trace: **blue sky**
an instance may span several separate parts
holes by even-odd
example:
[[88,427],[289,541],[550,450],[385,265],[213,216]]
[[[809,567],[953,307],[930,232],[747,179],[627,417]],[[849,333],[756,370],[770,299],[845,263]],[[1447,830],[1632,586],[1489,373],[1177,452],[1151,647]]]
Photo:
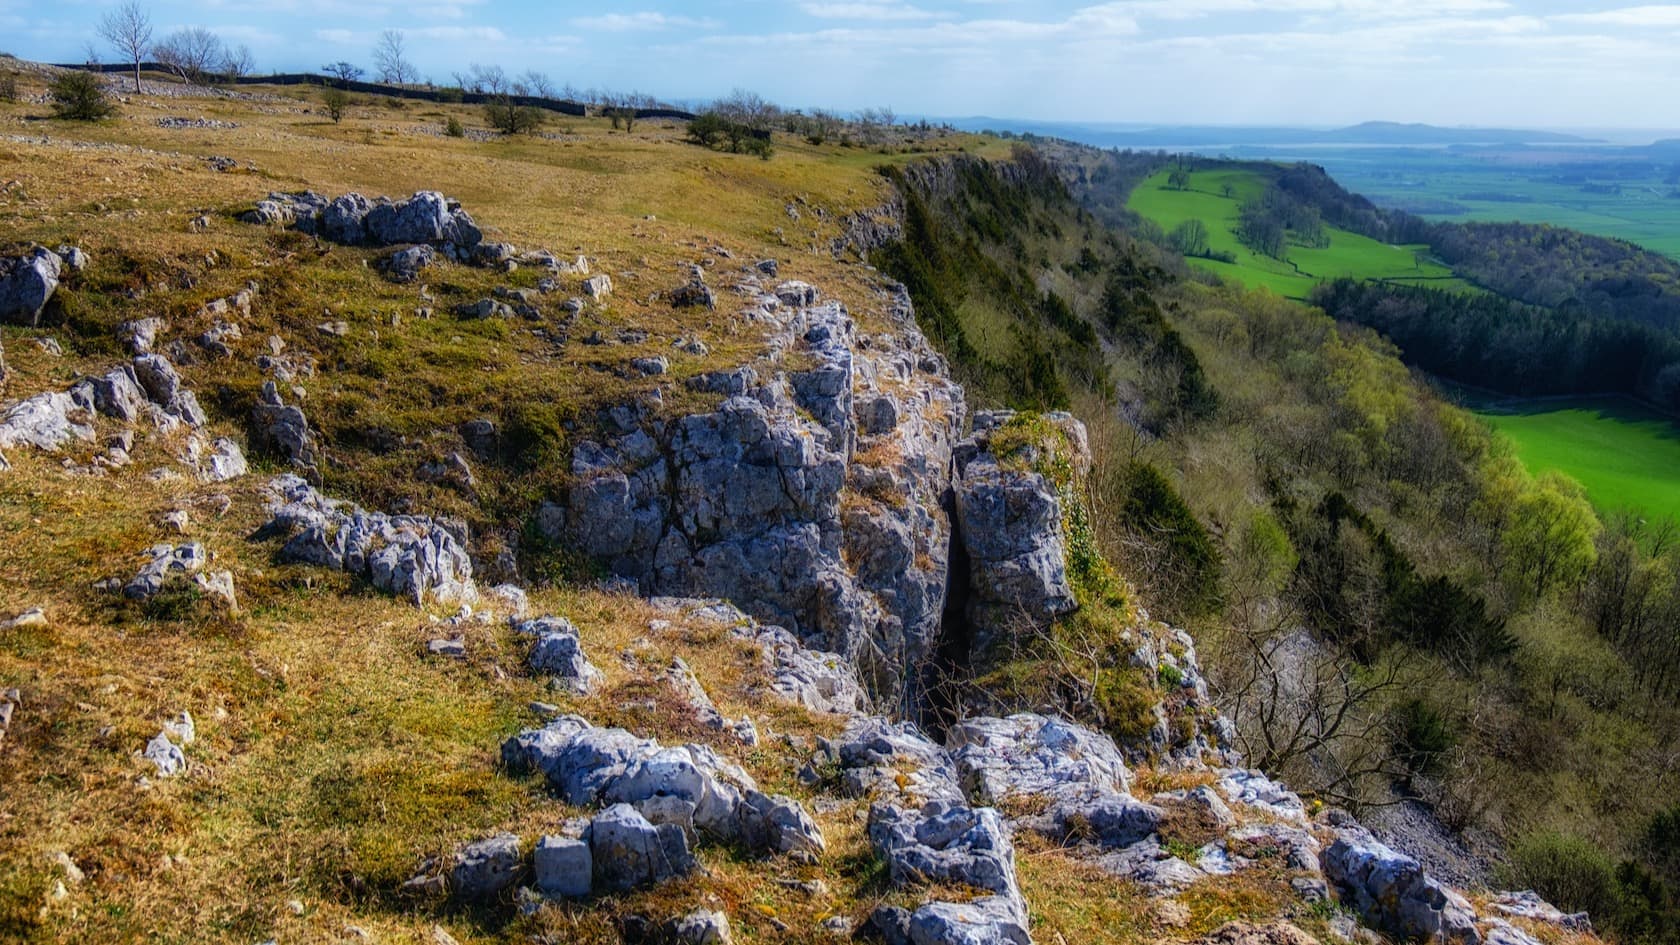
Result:
[[[148,4],[160,34],[181,26],[204,26],[251,48],[262,71],[310,69],[339,58],[366,64],[380,30],[402,28],[421,73],[441,82],[474,62],[545,71],[559,84],[643,92],[690,102],[746,87],[788,106],[846,109],[887,105],[904,115],[989,116],[1084,121],[1334,125],[1372,119],[1550,127],[1680,128],[1680,5],[1542,0],[1057,0],[722,0],[710,3],[645,0],[628,4],[483,0],[343,3],[330,0],[161,0]],[[80,60],[97,18],[116,0],[0,0],[0,48],[31,59]]]

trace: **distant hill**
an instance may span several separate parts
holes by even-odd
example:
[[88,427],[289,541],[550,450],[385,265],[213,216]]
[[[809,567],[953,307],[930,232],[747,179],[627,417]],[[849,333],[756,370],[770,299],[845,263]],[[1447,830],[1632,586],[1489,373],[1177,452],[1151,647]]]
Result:
[[952,123],[965,131],[996,130],[1063,138],[1095,146],[1140,149],[1194,149],[1252,147],[1288,145],[1379,145],[1396,146],[1499,145],[1593,143],[1593,139],[1555,132],[1509,129],[1457,128],[1375,121],[1338,129],[1263,126],[1247,127],[1180,125],[1156,126],[1043,122],[977,117],[956,120]]

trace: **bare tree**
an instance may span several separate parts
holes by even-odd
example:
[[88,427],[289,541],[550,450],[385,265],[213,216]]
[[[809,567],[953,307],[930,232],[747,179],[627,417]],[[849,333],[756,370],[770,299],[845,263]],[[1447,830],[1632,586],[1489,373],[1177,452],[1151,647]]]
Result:
[[554,88],[551,80],[546,74],[536,70],[528,70],[520,76],[520,82],[527,90],[527,94],[533,95],[544,98],[554,98]]
[[90,41],[85,44],[84,51],[84,60],[86,65],[93,66],[98,66],[101,62],[98,46],[94,43]]
[[125,60],[133,63],[136,94],[141,90],[140,69],[142,60],[151,46],[153,30],[149,14],[134,0],[127,0],[122,5],[106,13],[98,27],[98,34],[124,56]]
[[212,31],[199,27],[191,27],[175,31],[154,47],[153,54],[157,61],[178,74],[186,82],[199,82],[214,68],[220,66],[227,56],[222,42]]
[[406,58],[406,43],[404,34],[399,30],[385,30],[381,35],[373,51],[375,65],[378,70],[381,82],[400,86],[412,83],[417,76],[417,70]]
[[362,68],[346,61],[340,61],[322,66],[323,71],[338,80],[341,86],[346,86],[351,82],[360,79],[364,72]]
[[716,101],[712,110],[727,119],[758,132],[769,131],[780,113],[780,109],[757,94],[743,89],[736,89],[727,97]]
[[254,57],[248,46],[242,44],[237,47],[231,47],[226,52],[226,56],[222,65],[222,70],[230,79],[238,79],[252,74],[255,69]]

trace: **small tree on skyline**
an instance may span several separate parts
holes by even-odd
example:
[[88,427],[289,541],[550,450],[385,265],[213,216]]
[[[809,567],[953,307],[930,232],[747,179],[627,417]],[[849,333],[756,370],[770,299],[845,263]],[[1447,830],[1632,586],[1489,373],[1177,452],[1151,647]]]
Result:
[[133,63],[135,92],[139,93],[141,89],[141,63],[152,43],[153,29],[149,15],[136,0],[128,0],[121,5],[105,14],[98,27],[98,34],[123,55],[125,61]]

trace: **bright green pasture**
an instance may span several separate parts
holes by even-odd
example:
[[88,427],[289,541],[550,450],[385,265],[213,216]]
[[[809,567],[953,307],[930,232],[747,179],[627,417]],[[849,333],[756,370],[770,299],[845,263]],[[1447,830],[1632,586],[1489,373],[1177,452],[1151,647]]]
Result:
[[1208,227],[1210,249],[1235,255],[1236,264],[1194,257],[1189,263],[1247,287],[1266,287],[1286,297],[1305,299],[1320,282],[1345,277],[1374,281],[1385,280],[1453,289],[1469,288],[1446,267],[1425,258],[1421,247],[1393,246],[1339,229],[1329,228],[1330,246],[1320,249],[1291,245],[1285,261],[1257,254],[1242,245],[1235,235],[1240,203],[1259,194],[1264,183],[1252,172],[1223,170],[1194,172],[1187,191],[1167,188],[1168,171],[1153,176],[1134,189],[1128,207],[1170,232],[1188,219],[1199,219]]
[[1530,472],[1560,471],[1582,483],[1593,502],[1602,510],[1637,509],[1650,519],[1668,517],[1680,522],[1680,427],[1673,420],[1626,400],[1611,398],[1535,402],[1481,408],[1477,413],[1514,442],[1519,457]]

